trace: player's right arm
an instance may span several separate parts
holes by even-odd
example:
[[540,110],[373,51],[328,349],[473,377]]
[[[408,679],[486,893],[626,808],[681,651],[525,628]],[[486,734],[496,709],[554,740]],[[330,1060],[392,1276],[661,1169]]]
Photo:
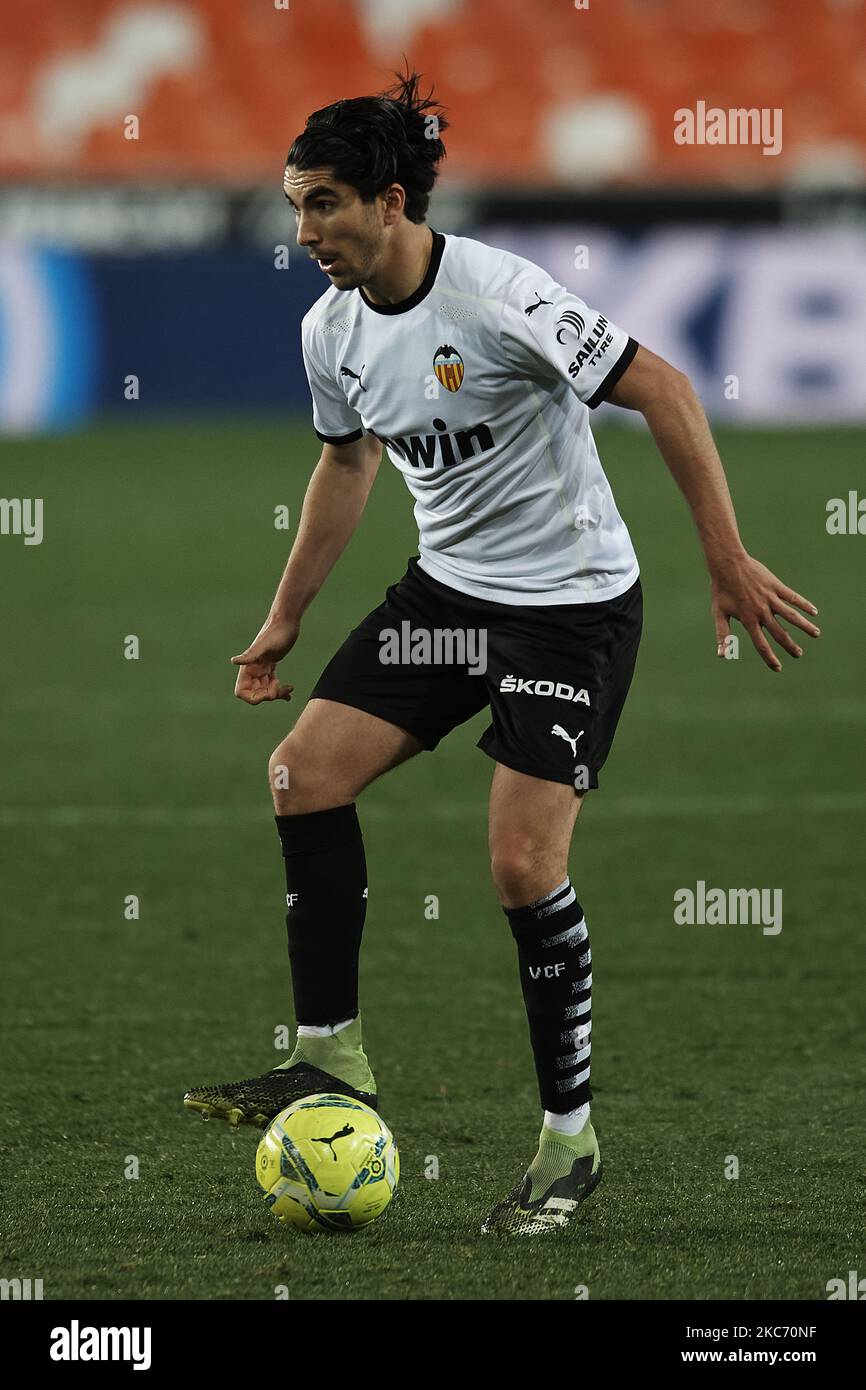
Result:
[[276,674],[277,663],[291,650],[298,638],[303,613],[315,597],[357,527],[381,461],[382,443],[374,434],[343,444],[324,443],[320,458],[307,487],[297,534],[284,572],[265,623],[247,650],[230,659],[239,669],[234,695],[252,705],[268,700],[290,699],[293,686],[282,684]]

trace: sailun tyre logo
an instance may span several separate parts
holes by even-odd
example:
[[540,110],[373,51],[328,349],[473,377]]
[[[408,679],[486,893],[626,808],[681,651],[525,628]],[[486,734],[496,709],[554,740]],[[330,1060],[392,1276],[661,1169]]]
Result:
[[459,390],[465,374],[465,367],[462,357],[456,349],[447,344],[439,347],[436,351],[433,361],[434,372],[441,385],[451,392],[455,392]]
[[564,345],[565,340],[562,335],[570,330],[574,331],[579,342],[583,337],[585,330],[585,322],[582,316],[574,310],[569,309],[564,312],[556,322],[562,326],[557,329],[556,338],[558,343]]

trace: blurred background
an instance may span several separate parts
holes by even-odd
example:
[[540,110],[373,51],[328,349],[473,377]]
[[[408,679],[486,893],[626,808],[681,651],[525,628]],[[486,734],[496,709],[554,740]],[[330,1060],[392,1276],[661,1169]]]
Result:
[[[297,249],[280,182],[285,153],[310,112],[338,98],[383,90],[405,54],[449,110],[448,153],[428,221],[439,230],[480,237],[535,259],[637,337],[690,373],[712,414],[731,420],[811,423],[866,419],[866,195],[866,7],[863,0],[362,0],[79,0],[71,4],[5,0],[0,26],[0,425],[10,432],[65,428],[128,404],[127,372],[140,377],[135,417],[166,409],[308,409],[296,330],[301,313],[321,291],[321,276]],[[711,112],[751,111],[748,140],[720,142],[708,125]],[[760,114],[772,124],[772,140],[756,135]]]

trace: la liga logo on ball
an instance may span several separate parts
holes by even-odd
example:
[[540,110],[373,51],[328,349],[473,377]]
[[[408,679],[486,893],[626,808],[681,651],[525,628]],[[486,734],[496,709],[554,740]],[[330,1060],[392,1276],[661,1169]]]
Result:
[[399,1182],[399,1154],[391,1131],[372,1108],[344,1095],[323,1093],[299,1099],[275,1117],[259,1143],[256,1158],[256,1177],[265,1201],[280,1222],[307,1232],[352,1232],[372,1223],[389,1205]]
[[446,344],[437,348],[433,361],[434,371],[440,383],[448,390],[452,392],[458,391],[462,383],[465,372],[465,367],[463,359],[457,350],[451,346]]

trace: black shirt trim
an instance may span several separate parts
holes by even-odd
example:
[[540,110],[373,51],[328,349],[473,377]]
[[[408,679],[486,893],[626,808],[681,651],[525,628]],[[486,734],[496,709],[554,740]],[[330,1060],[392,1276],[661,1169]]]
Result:
[[359,429],[349,434],[341,436],[333,436],[324,434],[320,432],[314,427],[315,433],[321,441],[334,445],[342,445],[354,442],[363,437],[364,433],[364,429]]
[[359,287],[359,293],[364,304],[370,309],[379,314],[392,315],[406,312],[414,307],[428,295],[434,284],[442,257],[445,245],[445,236],[430,228],[433,238],[431,258],[424,278],[415,291],[405,300],[392,304],[379,304],[371,301],[362,287]]
[[595,408],[606,399],[636,355],[639,344],[630,336],[626,345],[621,355],[601,384],[586,403],[591,408]]

